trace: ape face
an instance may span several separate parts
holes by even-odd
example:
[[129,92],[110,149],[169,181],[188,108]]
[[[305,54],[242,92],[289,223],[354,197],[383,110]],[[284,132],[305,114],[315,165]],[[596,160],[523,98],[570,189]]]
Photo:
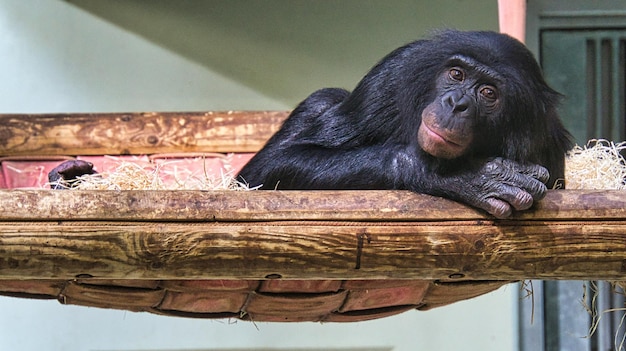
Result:
[[418,144],[427,153],[437,158],[452,159],[460,157],[467,153],[472,147],[472,143],[477,134],[477,126],[484,125],[486,120],[493,119],[501,114],[499,88],[501,77],[495,72],[468,57],[458,56],[449,61],[444,71],[440,73],[436,80],[436,89],[438,93],[434,100],[425,107],[421,115],[421,122],[418,132]]

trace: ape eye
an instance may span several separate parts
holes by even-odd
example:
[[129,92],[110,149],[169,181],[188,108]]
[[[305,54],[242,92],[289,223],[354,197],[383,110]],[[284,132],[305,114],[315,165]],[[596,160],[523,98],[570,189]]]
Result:
[[489,100],[493,101],[497,100],[498,97],[497,92],[494,87],[489,86],[485,86],[480,89],[480,94],[485,98]]
[[465,73],[461,69],[455,68],[451,68],[453,69],[450,69],[448,74],[451,79],[457,81],[461,82],[463,81],[465,77]]

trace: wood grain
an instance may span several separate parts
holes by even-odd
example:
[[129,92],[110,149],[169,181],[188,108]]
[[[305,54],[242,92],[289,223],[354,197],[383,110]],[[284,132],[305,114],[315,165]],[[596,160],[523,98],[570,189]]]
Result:
[[440,223],[341,223],[337,222],[223,223],[113,223],[67,222],[38,224],[17,222],[0,224],[0,279],[71,279],[78,277],[141,279],[263,279],[270,276],[288,279],[451,279],[455,278],[489,280],[546,279],[593,279],[624,280],[626,276],[626,230],[622,222],[584,222],[534,223],[524,222],[502,225],[492,222],[453,222]]
[[177,152],[257,152],[279,127],[289,113],[284,111],[229,111],[225,112],[121,113],[79,114],[42,114],[30,115],[24,114],[0,115],[0,156],[47,155],[110,155],[147,154]]

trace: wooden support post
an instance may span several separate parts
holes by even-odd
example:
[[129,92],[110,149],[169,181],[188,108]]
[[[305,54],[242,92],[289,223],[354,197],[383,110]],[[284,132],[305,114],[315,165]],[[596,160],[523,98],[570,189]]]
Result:
[[498,0],[499,24],[500,32],[507,34],[517,39],[522,42],[525,42],[526,16],[526,0]]

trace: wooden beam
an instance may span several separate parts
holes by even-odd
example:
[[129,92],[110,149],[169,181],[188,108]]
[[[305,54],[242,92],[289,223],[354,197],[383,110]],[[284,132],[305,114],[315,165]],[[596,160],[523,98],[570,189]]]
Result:
[[118,113],[79,114],[11,114],[0,115],[0,156],[86,155],[148,154],[176,152],[257,152],[279,127],[289,113],[284,111],[229,111],[225,112]]
[[[0,212],[0,221],[27,221],[36,222],[59,221],[179,221],[204,222],[218,221],[225,222],[256,221],[371,221],[376,222],[407,221],[411,222],[440,221],[493,221],[492,217],[478,210],[447,199],[404,191],[202,191],[91,191],[87,190],[55,191],[46,190],[0,189],[0,201],[6,210]],[[515,213],[511,218],[500,222],[527,220],[539,221],[590,220],[626,220],[626,192],[619,190],[550,190],[544,199],[538,202],[532,210]]]
[[411,221],[452,219],[463,220],[488,219],[476,210],[446,199],[403,191],[80,191],[16,190],[0,190],[0,202],[12,211],[0,211],[0,221],[32,221],[37,222],[75,220],[88,221],[191,221],[195,222],[284,221],[391,221],[407,220]]
[[483,280],[557,279],[626,280],[626,191],[551,191],[536,209],[518,214],[509,220],[497,220],[452,201],[406,192],[295,192],[254,191],[248,192],[94,192],[8,190],[0,193],[0,201],[16,196],[11,206],[18,212],[4,211],[0,219],[0,279],[72,279],[76,277],[120,279],[263,279],[269,276],[288,279],[460,279]]

